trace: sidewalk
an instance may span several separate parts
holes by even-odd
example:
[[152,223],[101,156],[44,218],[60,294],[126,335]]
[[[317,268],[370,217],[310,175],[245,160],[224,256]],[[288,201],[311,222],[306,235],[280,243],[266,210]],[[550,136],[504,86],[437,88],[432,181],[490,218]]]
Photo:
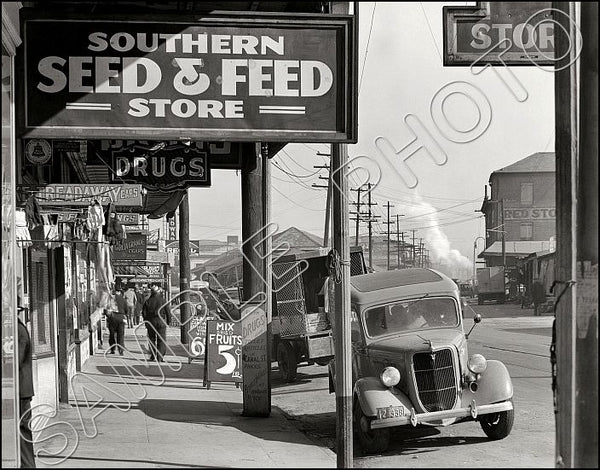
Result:
[[81,372],[76,374],[70,387],[72,398],[49,421],[36,439],[37,462],[39,468],[148,467],[260,467],[266,468],[293,467],[315,468],[336,466],[336,455],[326,447],[318,447],[288,421],[280,410],[274,407],[269,418],[242,418],[242,390],[231,383],[211,383],[210,391],[203,387],[203,363],[197,360],[189,364],[184,349],[179,342],[179,330],[169,328],[167,342],[175,356],[168,351],[163,364],[145,362],[143,348],[147,341],[144,327],[135,334],[133,329],[126,329],[126,355],[104,355],[104,349],[90,357]]

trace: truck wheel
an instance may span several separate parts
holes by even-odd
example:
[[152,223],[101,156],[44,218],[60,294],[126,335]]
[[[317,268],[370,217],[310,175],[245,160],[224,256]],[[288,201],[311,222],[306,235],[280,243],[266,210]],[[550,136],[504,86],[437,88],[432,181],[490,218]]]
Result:
[[356,423],[356,428],[359,441],[364,451],[369,454],[374,453],[380,453],[384,452],[388,449],[390,441],[390,428],[376,429],[371,429],[370,424],[373,419],[374,418],[366,416],[363,412],[359,402],[357,399],[355,409]]
[[483,430],[488,437],[493,440],[498,440],[506,438],[510,433],[512,429],[514,420],[514,409],[506,411],[484,415],[480,416],[480,424]]
[[320,366],[327,366],[331,360],[333,358],[329,357],[326,357],[322,358],[318,358],[314,360],[316,364],[317,364]]
[[295,380],[297,373],[297,365],[298,365],[295,351],[292,344],[287,341],[279,343],[277,350],[277,357],[280,376],[286,382],[291,382]]

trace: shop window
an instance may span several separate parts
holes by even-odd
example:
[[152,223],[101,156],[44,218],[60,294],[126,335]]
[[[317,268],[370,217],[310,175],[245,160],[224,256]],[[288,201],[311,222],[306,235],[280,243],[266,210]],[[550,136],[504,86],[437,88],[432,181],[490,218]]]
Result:
[[520,236],[521,240],[532,240],[533,238],[533,223],[528,222],[526,223],[521,223],[520,226]]
[[41,253],[33,251],[32,255],[31,274],[31,305],[32,333],[33,352],[37,355],[54,352],[54,348],[52,331],[53,329],[50,305],[49,287],[48,259],[46,253]]
[[527,205],[529,206],[533,204],[533,183],[521,183],[521,204],[523,205]]

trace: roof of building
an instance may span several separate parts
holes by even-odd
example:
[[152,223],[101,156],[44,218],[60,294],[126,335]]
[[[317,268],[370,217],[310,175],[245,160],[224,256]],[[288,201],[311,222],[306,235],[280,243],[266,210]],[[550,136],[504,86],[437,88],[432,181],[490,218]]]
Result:
[[556,160],[554,152],[537,152],[512,164],[494,171],[492,175],[496,173],[519,173],[542,172],[555,172],[555,162]]
[[[507,256],[526,257],[533,253],[549,250],[551,247],[552,242],[548,240],[543,241],[505,241],[505,251]],[[496,241],[488,248],[479,254],[478,258],[484,258],[488,256],[502,256],[502,241]]]

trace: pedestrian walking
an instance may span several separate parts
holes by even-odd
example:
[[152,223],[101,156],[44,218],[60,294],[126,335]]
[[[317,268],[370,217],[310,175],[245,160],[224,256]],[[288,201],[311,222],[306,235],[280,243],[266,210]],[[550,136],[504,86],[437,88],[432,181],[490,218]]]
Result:
[[126,303],[126,307],[127,323],[128,327],[131,328],[138,323],[136,318],[136,314],[137,296],[132,286],[129,286],[123,295],[125,299]]
[[31,428],[31,400],[34,395],[31,342],[29,332],[21,316],[25,310],[20,304],[20,297],[18,297],[18,342],[17,346],[18,350],[19,370],[19,407],[20,419],[19,423],[20,435],[20,446],[21,468],[36,468],[33,445],[33,438]]
[[541,305],[546,302],[546,295],[543,283],[538,279],[534,279],[533,284],[533,292],[532,294],[534,306],[534,316],[541,316]]
[[142,309],[146,299],[145,299],[144,295],[139,287],[136,285],[134,289],[135,295],[136,293],[135,315],[136,321],[136,325],[142,322],[143,322],[142,313]]
[[113,300],[107,313],[107,321],[109,329],[109,346],[110,354],[114,354],[116,349],[122,356],[124,349],[124,332],[126,321],[126,302],[121,292],[117,290],[114,295]]
[[167,320],[171,314],[169,306],[160,292],[158,285],[151,286],[151,294],[144,304],[142,313],[148,332],[150,356],[148,360],[162,362],[166,349],[166,332]]

